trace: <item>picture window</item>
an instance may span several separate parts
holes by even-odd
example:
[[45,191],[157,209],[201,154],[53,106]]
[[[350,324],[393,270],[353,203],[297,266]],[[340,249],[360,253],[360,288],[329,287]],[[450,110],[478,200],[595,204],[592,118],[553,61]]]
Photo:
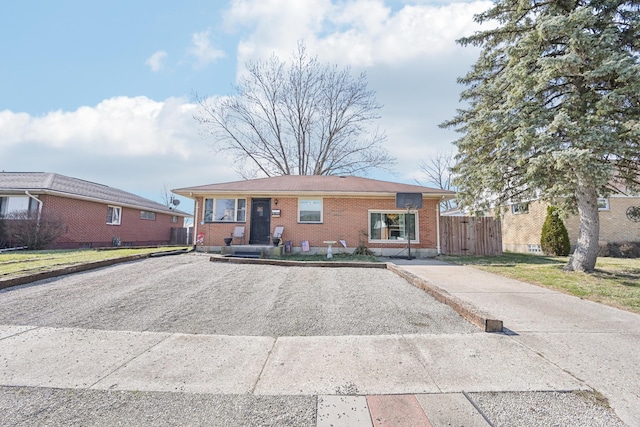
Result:
[[204,222],[246,222],[246,199],[220,198],[218,199],[212,198],[210,199],[205,199],[204,214]]

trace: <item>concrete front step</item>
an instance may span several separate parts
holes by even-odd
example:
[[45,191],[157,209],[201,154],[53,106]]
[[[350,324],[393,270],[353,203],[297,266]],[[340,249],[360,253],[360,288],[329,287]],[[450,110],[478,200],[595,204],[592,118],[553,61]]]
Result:
[[265,245],[232,245],[230,246],[225,246],[221,247],[221,255],[229,257],[254,258],[270,258],[282,256],[283,248],[282,246]]

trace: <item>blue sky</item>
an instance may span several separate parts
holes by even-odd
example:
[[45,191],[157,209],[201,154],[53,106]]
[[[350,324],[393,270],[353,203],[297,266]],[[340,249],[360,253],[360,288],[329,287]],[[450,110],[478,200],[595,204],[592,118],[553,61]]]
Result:
[[454,115],[462,88],[455,80],[466,72],[477,57],[477,49],[459,47],[454,41],[479,29],[471,18],[491,5],[487,2],[441,2],[413,0],[331,0],[133,1],[113,0],[102,2],[60,0],[53,2],[25,0],[0,2],[0,170],[53,172],[105,184],[161,202],[165,189],[239,180],[228,160],[213,151],[192,117],[196,110],[192,94],[213,98],[231,94],[233,83],[247,61],[276,54],[286,60],[301,39],[309,52],[324,62],[352,67],[354,73],[365,71],[379,102],[384,104],[378,124],[388,135],[387,147],[398,160],[393,173],[374,171],[368,177],[408,183],[424,180],[418,164],[439,151],[451,151],[455,133],[438,128],[438,124]]

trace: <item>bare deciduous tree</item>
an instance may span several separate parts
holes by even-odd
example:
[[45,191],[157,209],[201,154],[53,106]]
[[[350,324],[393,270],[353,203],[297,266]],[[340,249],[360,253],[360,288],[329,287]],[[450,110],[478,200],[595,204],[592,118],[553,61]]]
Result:
[[200,108],[194,117],[200,124],[205,135],[213,138],[213,148],[232,153],[238,172],[245,178],[258,176],[301,175],[364,174],[373,169],[388,169],[395,161],[382,146],[387,137],[373,126],[382,106],[376,102],[374,91],[368,89],[365,73],[353,78],[348,67],[340,70],[335,66],[319,63],[317,59],[308,57],[304,44],[299,43],[297,51],[289,63],[282,62],[275,54],[268,60],[249,63],[247,73],[239,80],[235,95],[214,100],[197,98]]
[[[452,177],[451,168],[455,163],[454,154],[451,152],[437,152],[435,155],[424,160],[419,163],[420,169],[424,175],[426,183],[434,185],[439,189],[456,191],[452,185]],[[453,209],[457,207],[455,200],[448,200],[442,203],[442,208],[445,210]],[[421,185],[424,185],[418,180],[416,181]]]

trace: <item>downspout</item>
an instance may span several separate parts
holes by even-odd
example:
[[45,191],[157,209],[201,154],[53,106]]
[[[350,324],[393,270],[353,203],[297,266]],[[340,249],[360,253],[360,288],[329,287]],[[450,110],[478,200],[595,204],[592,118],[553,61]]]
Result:
[[198,230],[198,202],[197,198],[198,197],[194,198],[194,217],[193,222],[194,226],[194,230],[192,238],[193,239],[192,243],[195,251],[196,247],[196,243]]
[[440,207],[441,203],[444,199],[444,196],[441,196],[440,200],[436,205],[436,224],[437,252],[437,256],[441,255],[440,233]]
[[30,194],[28,190],[25,190],[25,195],[26,195],[37,202],[38,204],[37,223],[38,228],[39,226],[39,225],[41,217],[43,202],[36,197],[31,194]]

